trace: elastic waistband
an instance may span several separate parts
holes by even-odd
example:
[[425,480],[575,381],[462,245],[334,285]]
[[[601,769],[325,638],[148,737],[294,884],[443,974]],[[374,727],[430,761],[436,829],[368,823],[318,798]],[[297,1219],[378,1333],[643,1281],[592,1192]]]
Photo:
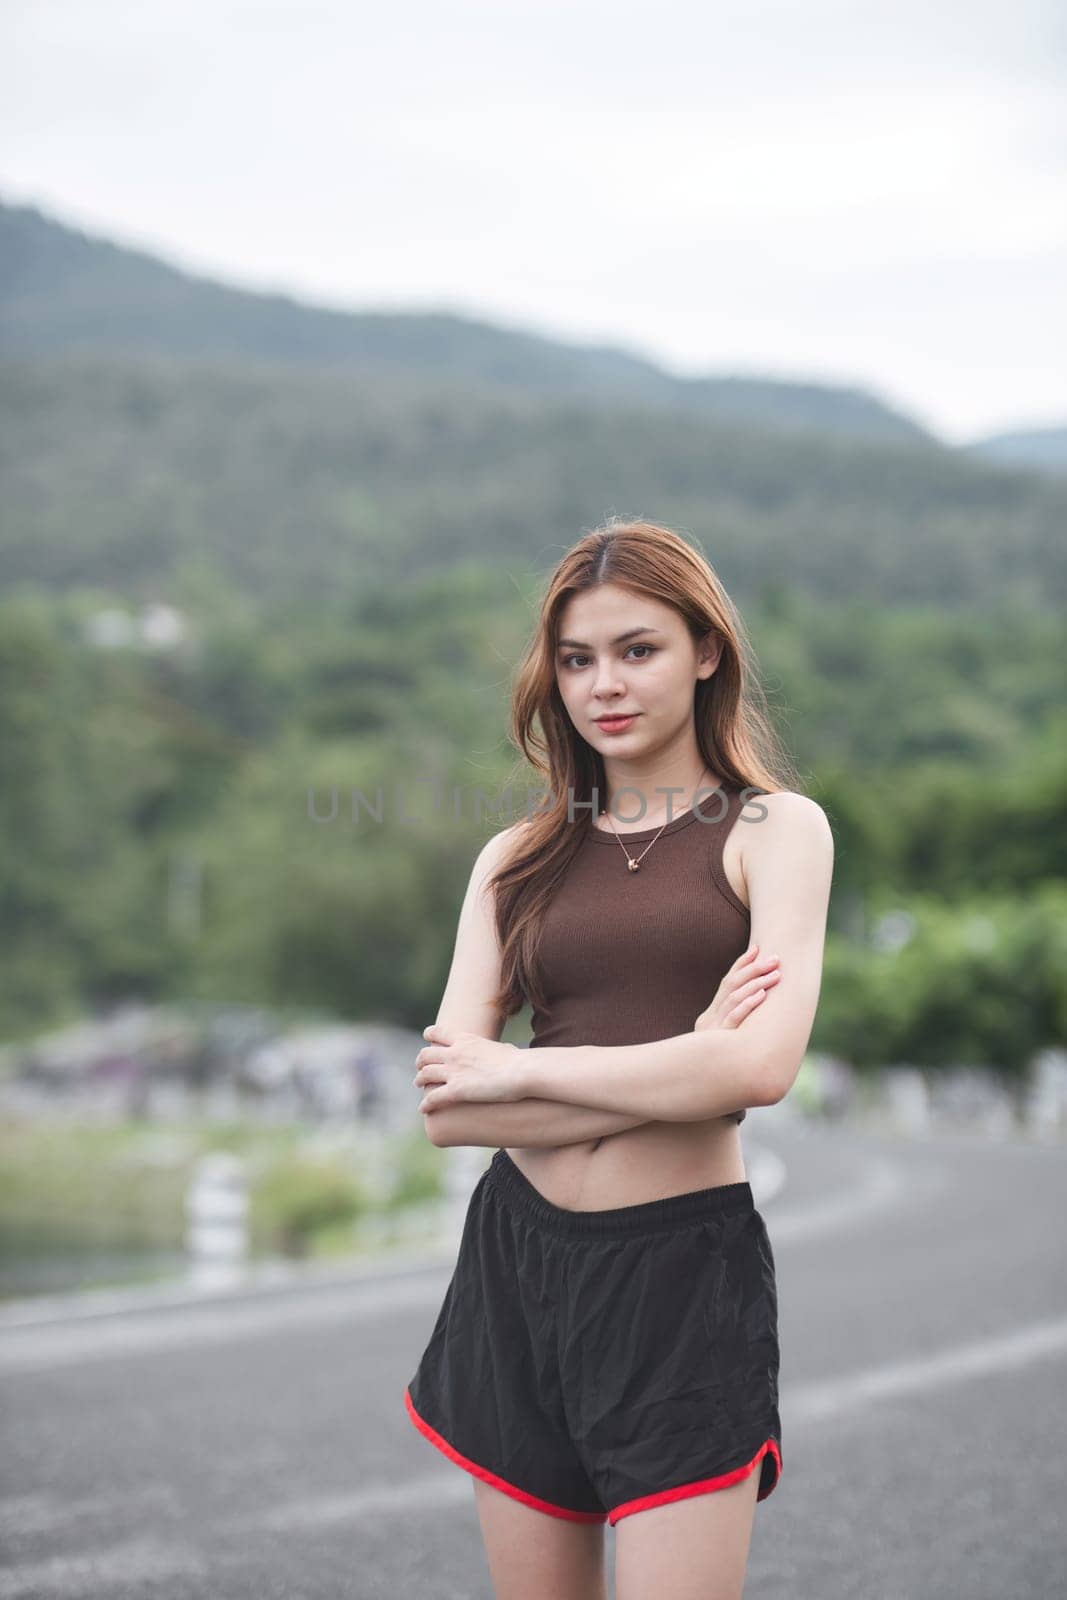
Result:
[[509,1207],[523,1214],[541,1226],[562,1234],[574,1236],[620,1236],[671,1228],[736,1212],[753,1211],[755,1207],[750,1182],[741,1181],[683,1193],[648,1202],[601,1210],[572,1210],[558,1206],[546,1199],[528,1180],[505,1149],[497,1149],[486,1172],[486,1179]]

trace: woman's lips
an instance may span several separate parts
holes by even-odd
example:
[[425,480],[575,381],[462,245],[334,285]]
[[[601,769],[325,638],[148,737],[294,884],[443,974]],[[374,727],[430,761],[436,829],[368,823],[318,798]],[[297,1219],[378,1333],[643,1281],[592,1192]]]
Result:
[[636,719],[637,713],[626,716],[595,719],[598,727],[609,733],[619,733],[625,731]]

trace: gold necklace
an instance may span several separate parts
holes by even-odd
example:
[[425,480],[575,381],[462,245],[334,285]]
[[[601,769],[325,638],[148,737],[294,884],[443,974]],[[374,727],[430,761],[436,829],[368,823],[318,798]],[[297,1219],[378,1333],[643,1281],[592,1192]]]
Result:
[[[611,819],[610,809],[604,814],[608,816],[612,831],[619,843],[627,859],[628,869],[631,873],[635,873],[639,868],[641,862],[658,839],[670,821],[678,819],[668,819],[662,826],[638,857],[634,858],[630,856]],[[702,773],[702,777],[708,774],[705,768]]]

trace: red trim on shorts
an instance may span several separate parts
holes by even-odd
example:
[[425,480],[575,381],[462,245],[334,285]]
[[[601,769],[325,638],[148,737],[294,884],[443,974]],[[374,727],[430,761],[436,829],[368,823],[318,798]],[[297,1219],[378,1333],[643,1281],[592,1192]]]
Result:
[[776,1463],[775,1474],[770,1484],[758,1493],[757,1500],[765,1499],[776,1486],[781,1473],[781,1456],[778,1442],[772,1437],[767,1440],[748,1463],[716,1477],[703,1479],[658,1493],[633,1499],[611,1510],[608,1516],[609,1524],[613,1526],[620,1518],[639,1511],[693,1496],[722,1489],[744,1478],[754,1470],[769,1451]]
[[428,1424],[416,1411],[407,1386],[403,1396],[406,1409],[412,1422],[428,1441],[435,1446],[449,1459],[476,1477],[524,1504],[538,1510],[561,1518],[584,1523],[603,1523],[607,1518],[608,1512],[589,1512],[572,1510],[555,1505],[530,1494],[509,1483],[487,1469],[466,1458]]

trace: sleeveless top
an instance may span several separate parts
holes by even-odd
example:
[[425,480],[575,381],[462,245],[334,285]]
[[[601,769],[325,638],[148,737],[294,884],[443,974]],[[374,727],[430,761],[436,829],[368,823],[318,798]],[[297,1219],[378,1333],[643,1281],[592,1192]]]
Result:
[[[749,946],[751,916],[726,879],[722,862],[725,841],[747,801],[763,791],[723,780],[720,788],[668,823],[620,835],[630,857],[638,857],[653,838],[657,841],[633,873],[614,834],[587,824],[585,836],[547,907],[539,956],[540,972],[549,1004],[546,1010],[532,1009],[530,1047],[639,1044],[691,1032],[697,1017],[709,1006],[726,971]],[[743,1108],[735,1116],[739,1124],[746,1114]]]

